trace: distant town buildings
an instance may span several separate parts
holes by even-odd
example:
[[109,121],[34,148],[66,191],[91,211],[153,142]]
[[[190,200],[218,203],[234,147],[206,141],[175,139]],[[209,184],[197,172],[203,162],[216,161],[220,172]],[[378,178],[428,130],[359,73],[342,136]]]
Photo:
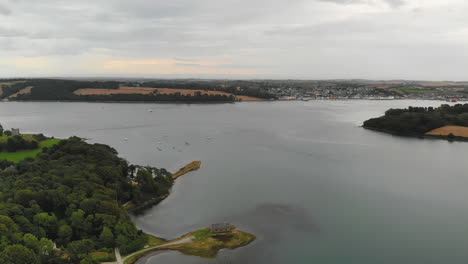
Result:
[[362,99],[369,100],[390,100],[406,98],[411,99],[438,100],[448,100],[452,102],[456,102],[451,98],[457,98],[457,100],[463,100],[463,98],[468,98],[468,85],[454,88],[450,87],[422,86],[422,84],[411,81],[405,81],[390,83],[381,82],[377,84],[363,80],[359,81],[347,80],[326,81],[288,80],[265,80],[263,81],[258,81],[258,85],[267,92],[274,95],[281,100],[311,100],[309,99],[324,100]]

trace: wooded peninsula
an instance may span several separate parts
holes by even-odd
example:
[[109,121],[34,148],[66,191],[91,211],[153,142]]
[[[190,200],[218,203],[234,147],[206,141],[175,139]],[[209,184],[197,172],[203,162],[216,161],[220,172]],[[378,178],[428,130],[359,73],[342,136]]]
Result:
[[409,107],[405,109],[390,109],[386,111],[384,116],[367,120],[364,122],[363,127],[369,129],[405,136],[424,137],[439,138],[451,140],[468,140],[468,104],[457,104],[452,106],[444,104],[439,107]]
[[[217,239],[210,233],[202,236],[195,232],[185,239],[169,243],[138,230],[123,205],[128,204],[152,206],[168,196],[174,181],[173,175],[168,170],[153,167],[132,165],[120,157],[115,149],[103,144],[88,144],[82,138],[74,137],[64,140],[56,139],[46,146],[40,143],[51,139],[38,135],[11,135],[9,131],[0,130],[1,138],[5,142],[4,159],[0,161],[0,264],[93,264],[116,261],[116,256],[127,256],[125,263],[132,263],[139,257],[154,249],[163,248],[180,250],[185,253],[203,256],[213,256],[220,248],[233,248],[245,245],[251,242],[255,236],[235,230],[223,236],[224,241]],[[201,246],[195,241],[206,241],[214,245],[203,255],[189,249]],[[33,154],[15,162],[8,157],[22,151],[30,152],[32,148],[37,148]]]

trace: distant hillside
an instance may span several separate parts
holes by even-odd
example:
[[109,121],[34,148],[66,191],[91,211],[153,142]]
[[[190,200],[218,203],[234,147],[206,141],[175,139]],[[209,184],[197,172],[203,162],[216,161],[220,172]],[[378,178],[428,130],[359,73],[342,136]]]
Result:
[[[273,97],[254,89],[236,87],[234,88],[230,87],[217,86],[188,83],[178,83],[174,81],[171,85],[165,82],[149,82],[143,83],[107,81],[84,81],[53,79],[33,79],[29,80],[13,81],[1,86],[0,98],[4,99],[21,101],[38,100],[58,100],[81,101],[158,101],[199,102],[223,102],[246,101],[260,100]],[[167,84],[170,87],[160,87]]]

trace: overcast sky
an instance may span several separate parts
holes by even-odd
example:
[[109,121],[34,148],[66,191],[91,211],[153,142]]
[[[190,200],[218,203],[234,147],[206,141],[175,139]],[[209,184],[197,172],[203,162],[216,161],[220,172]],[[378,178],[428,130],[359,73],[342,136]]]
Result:
[[0,0],[0,77],[17,77],[54,76],[75,77],[84,76],[238,78],[276,78],[326,79],[341,78],[455,80],[468,80],[468,1],[461,0],[165,0]]

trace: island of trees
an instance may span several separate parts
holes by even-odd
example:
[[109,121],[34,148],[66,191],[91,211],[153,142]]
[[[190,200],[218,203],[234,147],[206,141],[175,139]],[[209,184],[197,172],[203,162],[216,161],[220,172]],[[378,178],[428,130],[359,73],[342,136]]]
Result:
[[[390,109],[386,111],[384,116],[370,119],[364,122],[363,127],[369,129],[406,136],[429,137],[436,137],[445,138],[450,140],[458,139],[463,140],[467,137],[466,133],[468,130],[468,104],[457,104],[452,106],[444,104],[439,107],[409,107],[405,109]],[[433,132],[440,128],[440,132]]]

